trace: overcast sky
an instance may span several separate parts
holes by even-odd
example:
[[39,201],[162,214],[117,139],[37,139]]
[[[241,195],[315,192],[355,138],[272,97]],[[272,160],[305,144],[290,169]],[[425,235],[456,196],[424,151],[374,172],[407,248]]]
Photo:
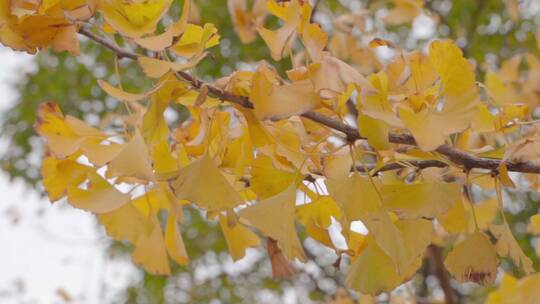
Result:
[[[108,239],[96,225],[93,216],[88,213],[67,206],[64,201],[51,206],[47,199],[41,198],[34,190],[30,189],[21,182],[10,182],[4,173],[0,173],[0,303],[63,303],[58,293],[66,293],[78,303],[103,303],[105,298],[109,299],[126,284],[126,279],[133,279],[133,269],[129,261],[121,262],[112,262],[105,257]],[[0,46],[0,111],[4,110],[17,99],[17,93],[12,87],[15,75],[20,75],[21,71],[34,69],[31,56],[9,50]],[[6,140],[0,142],[0,151],[8,148]]]

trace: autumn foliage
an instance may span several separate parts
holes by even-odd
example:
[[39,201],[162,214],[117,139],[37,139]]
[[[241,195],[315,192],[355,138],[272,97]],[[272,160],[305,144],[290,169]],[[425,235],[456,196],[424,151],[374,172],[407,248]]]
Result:
[[[212,23],[190,24],[191,0],[183,1],[180,15],[161,31],[156,27],[173,4],[172,0],[125,1],[117,0],[0,0],[0,41],[15,50],[34,53],[47,48],[80,56],[79,35],[116,52],[118,60],[135,60],[154,87],[146,91],[124,91],[121,71],[118,67],[115,83],[99,80],[99,87],[119,102],[125,113],[113,113],[97,127],[64,113],[54,102],[45,102],[39,107],[35,130],[47,143],[41,171],[43,184],[52,203],[64,198],[74,207],[94,213],[112,238],[133,244],[132,261],[153,274],[171,274],[171,263],[185,265],[190,262],[182,236],[183,208],[196,208],[203,211],[208,221],[218,221],[233,261],[242,260],[248,248],[266,246],[276,278],[295,275],[294,263],[306,261],[302,238],[310,237],[335,252],[338,267],[346,273],[346,286],[363,294],[377,295],[394,289],[414,276],[431,248],[445,248],[444,267],[457,282],[495,283],[501,258],[509,259],[525,275],[520,280],[505,274],[500,287],[489,296],[489,303],[539,303],[540,277],[514,237],[504,215],[505,189],[515,187],[517,177],[533,191],[540,189],[540,143],[533,113],[540,104],[540,60],[531,54],[511,58],[497,71],[488,72],[481,83],[476,76],[476,68],[453,40],[433,40],[426,50],[406,51],[384,39],[373,39],[368,48],[392,48],[397,55],[377,72],[366,73],[360,64],[371,59],[367,56],[354,60],[350,43],[354,31],[363,31],[362,14],[349,13],[335,19],[337,31],[330,35],[312,18],[313,6],[307,1],[257,1],[228,0],[228,8],[236,32],[243,44],[262,37],[272,58],[209,83],[197,79],[196,68],[220,42],[219,30]],[[408,23],[423,11],[422,1],[395,1],[385,20],[391,24]],[[178,104],[190,115],[181,123],[171,124],[163,113],[178,110]],[[293,67],[282,76],[272,63],[290,59]],[[540,235],[540,214],[530,219],[528,233]],[[329,226],[338,225],[347,246],[338,246]],[[353,230],[351,223],[360,221],[367,227],[367,235]],[[278,27],[266,27],[266,18],[279,19]],[[122,37],[124,44],[120,48],[112,37]]]

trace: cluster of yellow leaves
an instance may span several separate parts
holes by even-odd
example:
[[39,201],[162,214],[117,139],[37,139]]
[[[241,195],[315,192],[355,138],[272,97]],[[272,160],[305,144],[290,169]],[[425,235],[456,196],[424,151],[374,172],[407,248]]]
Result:
[[[194,66],[201,59],[201,55],[205,49],[217,45],[219,38],[216,28],[211,24],[201,26],[188,23],[189,12],[192,4],[190,0],[185,0],[181,18],[169,26],[164,33],[155,35],[156,26],[167,12],[173,0],[137,0],[133,1],[115,0],[49,0],[45,1],[35,0],[1,0],[0,5],[0,41],[11,48],[33,53],[40,49],[50,47],[57,51],[68,51],[74,55],[79,55],[79,45],[77,37],[77,32],[82,23],[89,20],[97,11],[102,15],[105,21],[101,28],[106,32],[111,33],[117,32],[125,38],[132,39],[141,46],[151,51],[160,51],[169,48],[177,55],[187,58],[198,58],[192,64],[179,68],[172,63],[166,62],[150,62],[159,65],[162,70],[169,65],[174,70],[186,69]],[[150,72],[150,77],[159,77],[164,74],[153,76],[158,72]]]
[[[499,72],[489,72],[484,86],[492,102],[484,100],[475,78],[475,69],[453,41],[433,41],[427,53],[402,51],[384,68],[370,49],[377,46],[394,47],[389,41],[375,40],[368,49],[357,45],[352,34],[354,28],[364,28],[361,13],[339,16],[334,26],[343,28],[330,38],[313,19],[309,1],[255,1],[250,9],[245,1],[228,1],[236,31],[244,43],[254,41],[257,32],[269,47],[273,60],[301,55],[284,79],[267,62],[261,62],[254,71],[238,71],[215,82],[211,90],[228,92],[250,100],[250,108],[210,97],[209,86],[180,77],[175,72],[192,69],[205,57],[207,49],[220,43],[217,30],[211,23],[201,26],[188,23],[191,1],[185,1],[180,18],[157,35],[156,27],[173,2],[162,0],[130,1],[111,0],[71,2],[59,1],[4,1],[0,9],[2,43],[31,52],[46,46],[75,52],[77,25],[97,11],[104,16],[104,32],[115,32],[143,48],[157,53],[156,57],[139,56],[137,61],[146,75],[157,83],[145,93],[129,93],[104,81],[98,82],[103,90],[129,108],[128,114],[119,117],[125,126],[124,133],[111,133],[105,125],[102,131],[64,113],[53,103],[44,103],[39,110],[35,130],[48,144],[42,167],[43,184],[52,202],[65,198],[73,207],[95,213],[111,237],[134,244],[133,260],[154,274],[170,274],[170,259],[183,266],[189,260],[181,234],[183,208],[197,208],[210,221],[218,221],[234,261],[244,258],[247,249],[261,246],[260,236],[268,238],[267,248],[277,275],[295,272],[289,262],[307,260],[296,224],[302,224],[304,233],[340,255],[349,254],[351,263],[346,274],[347,286],[371,296],[391,290],[411,278],[420,267],[425,250],[430,244],[451,248],[444,263],[448,271],[460,282],[494,283],[500,257],[508,257],[526,273],[534,272],[531,260],[523,253],[506,222],[494,224],[503,202],[492,198],[476,203],[463,190],[469,177],[456,168],[409,169],[409,161],[428,159],[448,161],[435,152],[441,145],[450,144],[477,155],[507,160],[538,159],[538,139],[531,137],[504,147],[498,135],[511,132],[510,127],[527,119],[536,100],[525,106],[522,100],[539,92],[538,59],[531,55],[526,58],[531,68],[524,86],[517,89],[519,57],[504,64]],[[368,142],[346,142],[339,134],[302,116],[310,111],[338,120],[356,111],[359,134]],[[389,14],[394,23],[409,22],[422,11],[422,1],[397,1]],[[179,103],[190,113],[188,119],[172,124],[165,120],[164,112]],[[389,142],[389,132],[412,134],[418,147],[406,148]],[[483,172],[471,173],[473,184],[493,191],[493,180]],[[272,31],[261,26],[267,13],[281,19],[281,27]],[[330,231],[331,225],[339,225],[347,246],[339,247]],[[514,186],[504,166],[495,184]],[[519,295],[523,284],[508,279],[502,286]],[[405,169],[378,172],[385,164],[400,163]],[[353,223],[360,221],[368,228],[366,236],[353,230]],[[295,54],[292,46],[298,36],[306,51]],[[183,58],[182,62],[168,60],[165,50]],[[535,217],[529,231],[540,232]],[[62,20],[61,27],[40,20]]]
[[75,55],[79,55],[79,46],[77,36],[78,22],[90,19],[93,15],[97,5],[94,1],[78,0],[49,0],[45,1],[33,0],[2,0],[0,3],[0,42],[14,49],[34,53],[38,50],[49,47],[56,51],[68,51]]

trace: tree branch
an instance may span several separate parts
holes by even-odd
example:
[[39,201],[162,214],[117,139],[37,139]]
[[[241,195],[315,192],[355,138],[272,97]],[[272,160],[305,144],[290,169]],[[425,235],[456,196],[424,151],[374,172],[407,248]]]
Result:
[[[496,172],[501,165],[501,161],[494,159],[482,158],[469,154],[450,145],[445,144],[438,147],[435,151],[443,155],[456,165],[465,170],[478,169],[484,169]],[[205,83],[185,71],[181,71],[176,74],[181,78],[190,83],[194,88],[199,89],[204,85],[208,88],[209,94],[216,98],[237,104],[243,107],[252,109],[254,104],[246,97],[237,95],[214,86]],[[345,134],[347,141],[352,143],[358,140],[364,140],[365,138],[360,136],[358,129],[342,122],[314,111],[309,111],[300,115],[320,124]],[[105,38],[100,37],[82,26],[79,33],[100,44],[112,51],[120,58],[126,58],[137,60],[139,55],[119,47],[113,42]],[[536,164],[532,162],[526,162],[518,163],[506,162],[507,169],[510,171],[526,173],[535,173],[540,174],[540,164]],[[389,142],[396,144],[417,145],[413,135],[389,133]],[[433,160],[426,160],[425,162],[421,162],[422,168],[447,166],[446,163]],[[393,168],[399,164],[391,165],[388,168]]]
[[441,248],[431,244],[428,248],[428,252],[430,260],[434,275],[437,277],[440,286],[445,296],[445,303],[450,304],[457,303],[457,299],[456,292],[451,285],[449,277],[446,272],[443,260],[442,252]]
[[95,34],[90,30],[84,27],[80,27],[78,31],[80,34],[104,46],[112,51],[116,54],[118,58],[128,58],[133,60],[137,60],[138,55],[132,52],[123,49],[119,47],[113,42],[105,38],[99,36]]

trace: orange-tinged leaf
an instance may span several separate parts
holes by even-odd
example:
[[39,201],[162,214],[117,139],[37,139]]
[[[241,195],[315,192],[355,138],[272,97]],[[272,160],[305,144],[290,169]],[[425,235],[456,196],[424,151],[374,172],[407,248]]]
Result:
[[267,251],[271,262],[272,270],[272,275],[274,279],[288,278],[292,276],[298,272],[294,267],[291,262],[287,260],[282,251],[279,247],[276,241],[268,237],[267,244]]

